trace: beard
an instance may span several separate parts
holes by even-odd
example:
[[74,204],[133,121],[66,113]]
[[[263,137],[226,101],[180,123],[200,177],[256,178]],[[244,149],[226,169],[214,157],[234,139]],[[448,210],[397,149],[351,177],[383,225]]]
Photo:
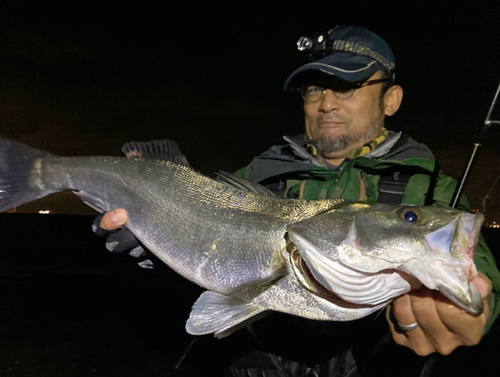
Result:
[[342,135],[336,138],[329,135],[323,135],[318,138],[314,140],[311,140],[311,144],[315,147],[317,152],[322,156],[324,156],[336,152],[340,152],[348,148],[353,144],[353,140],[350,136],[346,135]]
[[315,147],[318,154],[324,157],[332,153],[336,153],[344,151],[350,148],[353,144],[358,142],[362,140],[367,140],[371,141],[376,132],[377,128],[372,128],[363,134],[354,137],[347,135],[342,135],[335,137],[328,135],[323,135],[316,139],[310,141],[313,146]]
[[362,142],[366,143],[370,142],[379,136],[381,130],[384,126],[385,115],[381,110],[377,117],[366,131],[362,133],[355,133],[349,130],[352,121],[348,118],[337,117],[325,115],[321,116],[316,120],[316,124],[319,124],[323,121],[331,119],[344,123],[346,126],[345,134],[333,136],[328,134],[324,134],[314,139],[310,139],[310,143],[316,148],[317,153],[323,157],[328,157],[328,155],[347,151],[349,152],[353,149],[353,145],[358,145]]

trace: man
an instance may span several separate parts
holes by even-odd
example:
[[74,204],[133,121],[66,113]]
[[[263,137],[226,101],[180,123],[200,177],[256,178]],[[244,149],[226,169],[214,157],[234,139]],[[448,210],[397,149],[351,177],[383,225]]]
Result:
[[[454,192],[456,181],[440,173],[432,154],[426,146],[419,144],[407,136],[388,131],[384,127],[385,116],[392,116],[398,111],[403,97],[403,89],[394,83],[395,58],[389,46],[378,36],[363,28],[349,26],[336,28],[309,40],[299,41],[301,48],[308,48],[315,60],[299,68],[290,75],[285,84],[285,91],[299,90],[304,98],[305,134],[290,138],[286,136],[287,145],[274,147],[254,159],[250,165],[235,173],[239,176],[264,185],[282,197],[311,199],[340,198],[351,200],[376,200],[388,203],[425,204],[448,205]],[[474,283],[484,299],[484,313],[476,318],[459,309],[438,292],[429,290],[416,281],[412,281],[413,291],[398,298],[387,308],[386,317],[394,341],[422,356],[434,353],[448,354],[461,345],[476,345],[498,315],[500,275],[485,242],[481,240],[476,250],[475,261],[480,272]],[[307,364],[273,356],[273,349],[257,354],[257,358],[269,359],[258,367],[271,375],[289,374]],[[335,350],[333,358],[327,362],[326,374],[331,375],[341,368],[343,374],[356,373],[358,363],[347,348]],[[122,209],[105,214],[100,224],[103,229],[115,229],[126,222],[127,216]],[[232,375],[250,375],[255,357],[232,368]],[[334,324],[333,337],[347,327],[346,343],[350,340],[355,324]],[[462,198],[459,208],[468,210],[466,200]]]

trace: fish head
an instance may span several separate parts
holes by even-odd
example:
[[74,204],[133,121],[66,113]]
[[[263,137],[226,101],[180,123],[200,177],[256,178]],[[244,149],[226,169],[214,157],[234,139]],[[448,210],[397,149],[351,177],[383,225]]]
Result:
[[[472,282],[477,273],[473,258],[484,216],[480,214],[472,214],[447,207],[431,206],[395,206],[379,203],[351,203],[288,226],[288,237],[296,246],[310,273],[320,284],[334,293],[337,288],[339,279],[344,283],[350,284],[351,291],[355,291],[356,279],[352,280],[354,275],[366,276],[375,275],[384,276],[390,271],[404,272],[416,278],[429,289],[436,289],[461,308],[473,315],[480,315],[482,311],[482,299]],[[405,283],[396,276],[388,275],[391,280],[383,283],[388,286],[401,285]],[[392,290],[383,299],[395,297],[405,291]]]

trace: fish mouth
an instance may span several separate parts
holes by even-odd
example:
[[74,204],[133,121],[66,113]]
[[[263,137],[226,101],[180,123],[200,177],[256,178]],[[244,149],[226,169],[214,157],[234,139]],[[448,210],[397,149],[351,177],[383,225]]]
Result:
[[484,220],[484,215],[479,213],[477,214],[464,213],[459,216],[457,227],[457,230],[453,239],[452,247],[450,249],[450,254],[456,257],[460,257],[463,253],[472,259],[477,245],[482,224]]
[[478,274],[473,259],[474,252],[478,242],[480,231],[484,216],[479,214],[462,213],[455,219],[445,226],[427,235],[425,239],[430,256],[438,259],[439,263],[428,263],[427,267],[433,265],[433,275],[442,277],[433,284],[423,277],[423,263],[419,266],[415,265],[415,271],[408,271],[429,288],[438,290],[447,298],[459,307],[475,317],[483,313],[483,303],[482,298],[472,281]]

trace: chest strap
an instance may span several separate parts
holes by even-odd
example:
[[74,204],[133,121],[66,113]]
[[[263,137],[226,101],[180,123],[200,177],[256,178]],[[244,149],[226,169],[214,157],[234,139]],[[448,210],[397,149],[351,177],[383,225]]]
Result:
[[381,176],[378,188],[379,194],[378,198],[378,202],[388,204],[397,205],[402,202],[403,194],[406,187],[411,176],[403,174],[397,171],[387,175]]

